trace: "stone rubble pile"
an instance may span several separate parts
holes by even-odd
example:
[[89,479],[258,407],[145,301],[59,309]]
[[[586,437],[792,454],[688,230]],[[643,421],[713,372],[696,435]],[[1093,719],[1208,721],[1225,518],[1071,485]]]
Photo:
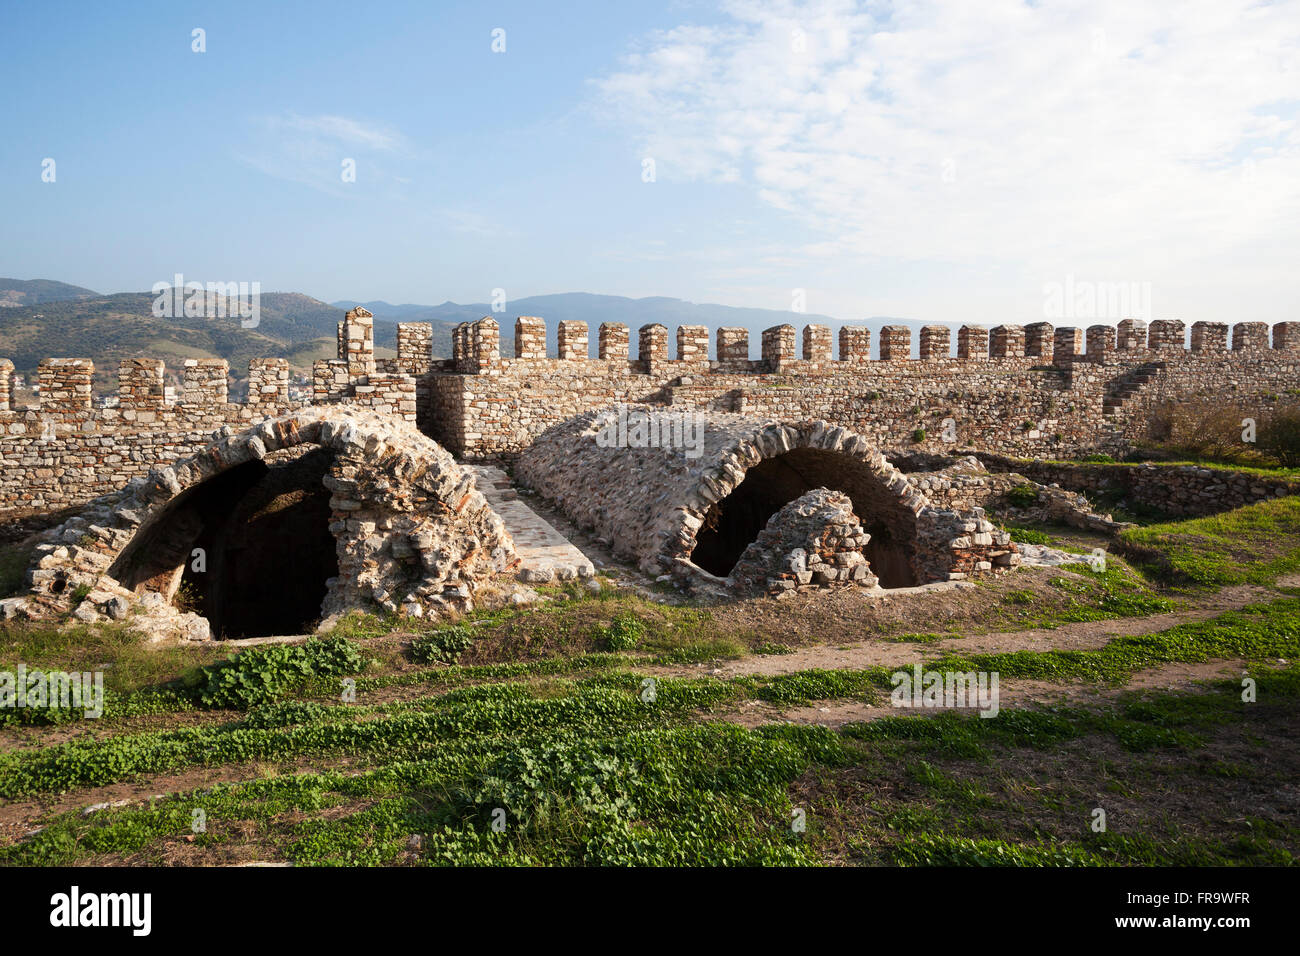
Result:
[[1094,507],[1083,494],[1067,490],[1054,483],[1042,484],[1013,472],[990,472],[978,458],[971,456],[953,459],[936,456],[917,456],[927,470],[910,472],[908,476],[914,485],[932,500],[957,510],[968,510],[979,507],[991,510],[1003,517],[1024,522],[1060,523],[1083,529],[1114,534],[1132,525],[1114,521],[1110,515],[1097,513]]
[[851,499],[844,493],[819,487],[788,503],[775,513],[755,540],[746,548],[731,574],[731,585],[741,591],[764,591],[775,594],[793,590],[804,590],[856,584],[865,587],[875,587],[878,583],[862,550],[870,539],[853,512]]
[[1021,564],[1017,544],[1011,541],[1009,533],[998,529],[984,517],[984,508],[975,507],[967,511],[932,508],[929,521],[917,524],[917,564],[948,567],[946,580],[964,580],[973,573],[1009,570]]

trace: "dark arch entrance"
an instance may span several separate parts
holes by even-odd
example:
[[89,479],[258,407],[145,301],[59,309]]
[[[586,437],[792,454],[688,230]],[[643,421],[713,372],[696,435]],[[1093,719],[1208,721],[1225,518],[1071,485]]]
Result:
[[690,560],[706,571],[720,577],[728,575],[746,548],[780,507],[816,488],[823,487],[843,491],[852,499],[854,510],[871,536],[864,552],[883,588],[909,587],[919,582],[913,565],[916,518],[864,463],[851,457],[821,448],[798,448],[754,465],[730,494],[708,508]]
[[[235,466],[183,492],[130,543],[109,572],[126,587],[154,591],[207,617],[214,637],[233,638],[303,633],[320,617],[328,579],[338,574],[336,541],[330,531],[330,494],[322,482],[334,458],[331,449],[310,447],[305,452],[281,456],[270,464],[255,459]],[[193,551],[203,551],[201,570],[196,568]]]

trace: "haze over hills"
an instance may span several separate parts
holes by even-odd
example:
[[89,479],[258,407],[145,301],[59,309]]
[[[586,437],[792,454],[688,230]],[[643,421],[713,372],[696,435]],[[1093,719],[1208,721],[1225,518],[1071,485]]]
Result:
[[[488,303],[392,304],[382,301],[327,303],[301,293],[273,292],[260,295],[260,321],[256,328],[243,328],[238,318],[161,318],[153,315],[154,292],[105,294],[53,280],[0,280],[0,357],[10,358],[19,372],[32,373],[41,359],[49,357],[88,357],[94,359],[101,384],[110,383],[121,358],[162,357],[174,373],[184,358],[226,358],[234,378],[244,377],[249,359],[266,356],[286,357],[297,371],[307,372],[315,359],[335,356],[336,328],[348,308],[361,304],[376,315],[375,342],[380,355],[394,354],[397,321],[429,322],[433,327],[433,354],[449,357],[452,328],[458,323],[494,314],[502,326],[502,354],[513,354],[513,317],[533,314],[547,320],[548,346],[554,350],[556,325],[565,319],[588,322],[593,350],[600,322],[626,323],[632,331],[632,353],[636,353],[636,329],[658,321],[673,331],[678,325],[735,326],[750,330],[751,356],[759,356],[761,330],[786,322],[797,327],[816,322],[838,327],[843,321],[825,315],[696,303],[668,297],[631,298],[587,293],[570,293],[533,296],[508,301],[506,311],[494,313]],[[922,322],[875,317],[858,321],[874,326],[891,323],[920,328]]]

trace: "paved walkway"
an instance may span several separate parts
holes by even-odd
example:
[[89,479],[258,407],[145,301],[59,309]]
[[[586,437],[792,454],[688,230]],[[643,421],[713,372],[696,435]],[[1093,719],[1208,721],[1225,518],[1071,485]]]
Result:
[[522,560],[521,580],[534,583],[592,577],[595,572],[593,565],[582,553],[550,524],[519,499],[509,477],[497,466],[473,465],[479,488],[492,508],[500,515],[514,540],[516,551]]

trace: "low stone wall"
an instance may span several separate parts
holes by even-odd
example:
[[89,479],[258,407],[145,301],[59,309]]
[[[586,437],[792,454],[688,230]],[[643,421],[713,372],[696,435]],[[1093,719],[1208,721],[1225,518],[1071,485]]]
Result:
[[[1018,472],[990,472],[976,456],[945,460],[932,456],[917,456],[925,464],[924,468],[907,468],[909,480],[935,503],[960,511],[982,508],[1014,521],[1061,523],[1084,529],[1114,534],[1132,525],[1114,521],[1110,515],[1099,513],[1083,493],[1035,481]],[[1033,497],[1028,499],[1012,494],[1022,487],[1032,489]]]
[[1300,493],[1300,478],[1273,477],[1246,472],[1189,465],[1082,463],[1019,460],[986,453],[977,453],[977,457],[992,471],[1015,472],[1042,484],[1053,484],[1088,495],[1119,494],[1135,504],[1177,516],[1201,516],[1219,513],[1256,502]]

